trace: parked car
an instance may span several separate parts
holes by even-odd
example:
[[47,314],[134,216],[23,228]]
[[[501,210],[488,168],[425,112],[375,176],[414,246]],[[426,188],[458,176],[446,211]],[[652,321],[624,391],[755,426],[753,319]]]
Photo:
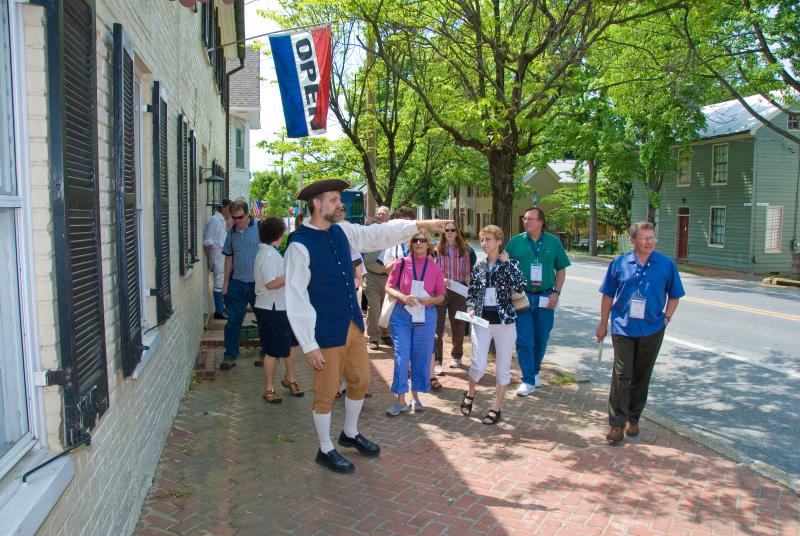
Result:
[[[584,250],[588,251],[589,247],[589,238],[583,238],[578,240],[578,242],[572,244],[573,249]],[[597,240],[596,245],[597,243],[597,249],[601,249],[605,244],[605,240]]]

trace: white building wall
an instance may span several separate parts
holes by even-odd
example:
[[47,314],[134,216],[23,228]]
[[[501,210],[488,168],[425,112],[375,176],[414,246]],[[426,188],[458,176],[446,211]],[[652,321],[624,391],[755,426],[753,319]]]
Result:
[[[103,281],[110,405],[92,432],[92,445],[73,452],[75,476],[40,528],[40,535],[131,534],[182,396],[187,388],[202,332],[208,280],[204,262],[198,262],[187,276],[180,276],[178,259],[177,114],[184,113],[198,136],[198,159],[206,148],[209,159],[225,162],[225,116],[200,35],[200,15],[174,1],[97,0],[97,68],[98,142]],[[133,43],[144,76],[143,83],[148,104],[152,80],[159,80],[169,96],[169,117],[170,231],[173,316],[162,326],[153,329],[148,336],[158,335],[158,343],[136,379],[122,377],[119,335],[114,197],[112,174],[112,99],[111,92],[112,24],[120,22]],[[26,68],[29,165],[32,204],[39,349],[43,369],[59,369],[53,240],[50,197],[44,19],[42,9],[28,4],[24,8]],[[54,452],[61,451],[62,400],[57,386],[44,388],[47,445]],[[145,222],[152,222],[153,176],[150,114],[146,114],[142,125]],[[154,287],[153,223],[145,226],[143,239],[146,286]],[[198,190],[198,245],[207,220],[204,184]],[[146,297],[150,326],[155,325],[155,297]]]
[[[248,121],[232,114],[230,124],[230,199],[235,199],[241,197],[250,202],[249,190],[251,174],[250,163],[250,125]],[[236,128],[241,128],[244,133],[244,168],[236,168]]]

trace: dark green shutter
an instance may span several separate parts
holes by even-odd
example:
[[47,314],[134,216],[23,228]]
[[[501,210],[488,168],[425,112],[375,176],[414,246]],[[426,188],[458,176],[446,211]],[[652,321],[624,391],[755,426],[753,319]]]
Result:
[[49,61],[53,190],[53,211],[61,360],[67,379],[64,389],[64,442],[71,446],[80,442],[82,433],[93,428],[97,419],[108,408],[108,387],[106,360],[99,207],[99,191],[97,177],[97,126],[95,56],[95,18],[92,4],[84,0],[64,0],[57,8],[58,22],[48,21],[48,53]]
[[173,314],[171,296],[170,245],[169,234],[169,192],[167,118],[168,110],[167,103],[161,91],[160,83],[156,81],[153,85],[152,109],[153,113],[153,153],[155,188],[154,203],[154,218],[157,295],[157,319],[159,323],[166,321]]
[[191,258],[189,234],[189,207],[188,176],[188,125],[185,116],[181,114],[178,117],[177,131],[178,135],[177,144],[178,168],[178,218],[179,228],[180,272],[182,276],[186,275],[191,264]]
[[198,229],[198,215],[197,192],[197,139],[194,131],[192,130],[189,137],[190,152],[189,161],[190,171],[189,175],[190,213],[190,245],[193,264],[199,261],[198,240],[197,241]]
[[113,151],[116,211],[116,231],[118,270],[117,287],[119,299],[119,313],[123,376],[129,376],[141,360],[142,346],[141,299],[139,287],[139,248],[137,226],[136,202],[137,194],[135,131],[133,51],[120,24],[115,24],[113,31],[114,42],[113,55]]

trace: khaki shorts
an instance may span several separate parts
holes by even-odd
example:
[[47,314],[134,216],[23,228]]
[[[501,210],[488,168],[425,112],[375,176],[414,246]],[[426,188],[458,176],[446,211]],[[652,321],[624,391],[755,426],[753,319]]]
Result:
[[314,370],[313,375],[314,400],[313,411],[320,414],[330,413],[332,405],[340,384],[340,379],[343,374],[348,383],[346,396],[352,400],[362,400],[367,392],[369,386],[370,372],[368,354],[363,334],[357,325],[351,321],[349,328],[345,345],[331,348],[320,349],[326,362],[322,370]]

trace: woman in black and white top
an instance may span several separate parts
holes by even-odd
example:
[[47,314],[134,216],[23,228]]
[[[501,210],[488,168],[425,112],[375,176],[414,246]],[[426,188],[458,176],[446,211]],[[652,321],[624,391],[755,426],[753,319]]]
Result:
[[466,302],[468,313],[472,317],[477,316],[489,322],[489,327],[482,327],[476,324],[472,328],[472,355],[471,366],[468,373],[469,386],[461,403],[461,411],[463,415],[470,415],[476,392],[476,386],[486,371],[489,346],[494,339],[496,354],[496,398],[491,408],[485,415],[482,422],[488,425],[496,424],[501,418],[502,400],[511,378],[510,371],[512,352],[516,342],[516,313],[512,301],[512,290],[522,291],[525,287],[526,281],[516,260],[510,260],[507,253],[500,253],[504,238],[503,230],[493,224],[482,229],[479,234],[482,248],[487,255],[486,260],[477,263],[473,269]]

